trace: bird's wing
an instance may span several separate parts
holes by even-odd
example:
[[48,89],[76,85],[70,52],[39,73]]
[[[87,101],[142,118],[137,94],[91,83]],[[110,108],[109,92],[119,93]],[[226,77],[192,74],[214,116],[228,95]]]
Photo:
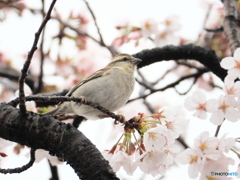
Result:
[[91,80],[99,78],[107,74],[105,73],[111,68],[106,68],[108,67],[101,69],[97,71],[93,74],[89,76],[85,79],[73,87],[66,95],[67,96],[71,96],[73,92],[81,86],[89,81],[91,81]]

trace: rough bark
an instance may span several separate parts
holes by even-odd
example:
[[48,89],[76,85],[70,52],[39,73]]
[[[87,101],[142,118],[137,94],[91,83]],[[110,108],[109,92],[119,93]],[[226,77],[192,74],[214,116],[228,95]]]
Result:
[[31,112],[27,112],[27,114],[23,116],[19,110],[5,103],[0,103],[0,137],[12,141],[17,142],[23,145],[38,149],[43,149],[48,151],[52,154],[65,159],[73,168],[79,177],[83,180],[110,180],[118,179],[106,160],[102,156],[101,154],[91,142],[78,130],[71,125],[60,122],[49,116],[45,115],[41,115]]

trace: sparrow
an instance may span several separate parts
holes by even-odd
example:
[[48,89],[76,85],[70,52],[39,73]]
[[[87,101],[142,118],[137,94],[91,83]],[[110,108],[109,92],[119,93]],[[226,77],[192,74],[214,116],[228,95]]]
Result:
[[[105,67],[97,71],[73,87],[66,95],[67,96],[80,97],[84,96],[88,100],[98,104],[107,109],[113,112],[124,106],[133,92],[135,83],[134,73],[136,69],[136,67],[142,60],[134,57],[128,54],[119,54],[112,59],[112,61]],[[70,114],[74,114],[85,117],[86,119],[90,119],[95,120],[104,118],[108,116],[100,111],[89,106],[81,104],[74,102],[64,102],[59,104],[57,108],[44,114],[55,116],[57,115]]]

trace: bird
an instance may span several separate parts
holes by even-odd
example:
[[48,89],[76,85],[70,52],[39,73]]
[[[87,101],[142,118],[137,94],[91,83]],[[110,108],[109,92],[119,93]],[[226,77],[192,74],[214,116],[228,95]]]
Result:
[[[134,57],[128,54],[123,54],[123,53],[115,56],[109,64],[103,68],[97,71],[79,83],[74,86],[65,96],[72,97],[84,97],[88,100],[98,104],[103,107],[113,112],[119,109],[125,105],[130,97],[134,89],[135,82],[134,73],[137,66],[142,60]],[[95,120],[104,118],[108,116],[102,112],[89,106],[75,102],[69,101],[71,102],[64,102],[59,104],[58,107],[44,114],[54,116],[68,114],[73,114],[81,116],[87,119]]]

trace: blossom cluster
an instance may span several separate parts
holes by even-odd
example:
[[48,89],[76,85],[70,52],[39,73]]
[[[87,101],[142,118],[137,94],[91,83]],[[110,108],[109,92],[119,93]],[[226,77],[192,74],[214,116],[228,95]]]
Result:
[[210,120],[213,124],[218,125],[222,123],[224,119],[235,122],[240,118],[240,102],[239,98],[240,94],[240,82],[238,78],[240,77],[240,47],[234,53],[234,57],[228,57],[224,58],[221,62],[221,66],[226,69],[228,69],[228,74],[224,80],[224,94],[220,95],[218,99],[211,99],[207,100],[205,95],[201,91],[197,90],[192,96],[187,98],[185,102],[185,106],[187,110],[191,111],[195,111],[193,115],[201,119],[207,119],[207,113],[211,114]]
[[176,36],[175,31],[176,33],[179,29],[180,31],[181,26],[178,21],[180,17],[173,15],[169,15],[165,20],[161,22],[158,22],[154,19],[149,18],[143,21],[140,26],[132,26],[127,23],[120,25],[116,26],[116,29],[121,30],[122,35],[119,37],[114,39],[112,43],[115,47],[119,47],[125,43],[127,43],[131,40],[136,40],[136,46],[138,45],[141,38],[148,39],[152,40],[155,46],[160,47],[171,44],[174,45],[179,45],[181,40],[180,37]]
[[[232,138],[226,138],[225,134],[220,140],[216,137],[211,137],[209,136],[209,132],[203,132],[195,139],[194,148],[188,148],[176,156],[175,161],[182,164],[189,164],[188,169],[189,177],[194,179],[198,177],[199,173],[201,173],[200,178],[201,179],[214,179],[214,178],[211,173],[212,172],[229,172],[228,166],[231,164],[234,164],[234,159],[230,158],[225,155],[233,146],[235,142],[236,141]],[[224,176],[217,179],[228,179]]]
[[[209,121],[216,125],[221,125],[225,119],[234,122],[236,122],[240,117],[239,113],[240,109],[240,103],[239,99],[240,91],[240,84],[239,80],[240,74],[240,47],[234,53],[233,57],[227,57],[222,60],[220,64],[224,68],[228,70],[228,74],[224,80],[224,94],[217,99],[211,99],[207,100],[205,95],[199,90],[195,91],[192,96],[186,99],[185,104],[186,109],[191,111],[195,111],[193,115],[201,119],[206,119],[208,113],[211,114]],[[219,139],[216,137],[209,137],[209,132],[203,132],[195,141],[195,146],[191,149],[189,148],[182,152],[177,155],[175,160],[182,164],[189,164],[188,170],[190,178],[197,178],[200,172],[200,179],[212,179],[211,172],[229,172],[228,167],[234,163],[233,159],[227,157],[225,153],[226,153],[232,148],[235,143],[235,139],[231,138],[226,138],[226,135]],[[225,177],[220,177],[217,179],[228,179]]]
[[[173,108],[171,109],[166,108],[160,110],[159,113],[150,116],[144,117],[142,113],[128,121],[132,124],[125,124],[125,132],[122,137],[114,147],[110,150],[105,150],[102,155],[108,160],[114,171],[118,171],[122,167],[130,176],[138,167],[144,172],[155,176],[159,174],[164,174],[167,169],[174,161],[176,154],[180,152],[180,148],[175,141],[184,130],[185,132],[188,122],[183,115],[177,113],[177,110]],[[139,135],[139,139],[137,139],[137,134],[136,136],[135,131],[137,131]],[[133,138],[135,141],[133,144]]]

